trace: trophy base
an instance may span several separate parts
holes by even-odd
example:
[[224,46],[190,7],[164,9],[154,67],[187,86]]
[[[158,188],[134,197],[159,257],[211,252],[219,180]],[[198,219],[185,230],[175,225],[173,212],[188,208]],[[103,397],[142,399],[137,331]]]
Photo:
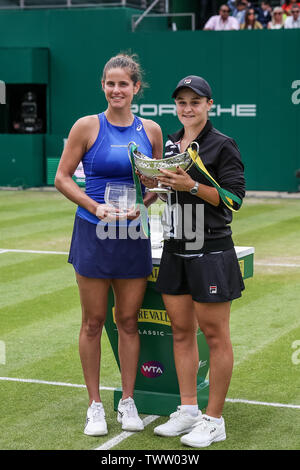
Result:
[[148,187],[147,192],[164,193],[170,193],[174,191],[170,188],[158,186],[159,187],[149,189]]
[[119,217],[123,217],[129,214],[127,213],[130,211],[121,211],[121,210],[117,212],[110,212],[109,216],[110,215]]

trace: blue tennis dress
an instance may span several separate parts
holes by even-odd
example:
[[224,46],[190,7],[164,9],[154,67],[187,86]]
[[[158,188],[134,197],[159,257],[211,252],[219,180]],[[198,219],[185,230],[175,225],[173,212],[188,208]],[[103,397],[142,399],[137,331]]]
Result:
[[[92,278],[137,278],[149,276],[152,271],[152,263],[150,239],[145,238],[138,219],[134,221],[126,221],[113,222],[108,224],[101,221],[94,215],[82,207],[77,207],[68,261],[74,266],[75,271],[84,276]],[[86,179],[86,194],[100,204],[105,203],[104,199],[105,187],[108,182],[123,184],[134,184],[131,165],[128,154],[128,143],[134,141],[138,146],[138,150],[152,158],[152,147],[141,120],[135,115],[132,125],[123,127],[111,125],[103,112],[98,116],[100,123],[100,129],[96,140],[92,146],[85,154],[82,159],[83,166]],[[134,232],[134,236],[129,235]]]

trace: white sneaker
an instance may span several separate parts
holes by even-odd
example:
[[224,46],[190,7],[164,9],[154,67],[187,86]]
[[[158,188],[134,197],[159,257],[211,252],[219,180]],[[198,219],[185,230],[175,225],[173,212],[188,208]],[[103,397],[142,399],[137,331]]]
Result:
[[198,411],[198,415],[195,417],[185,411],[181,410],[181,406],[178,406],[177,411],[171,414],[169,420],[164,424],[158,426],[154,428],[154,433],[158,435],[168,437],[177,436],[181,434],[186,433],[192,430],[193,426],[197,424],[201,419],[202,415],[201,411]]
[[144,429],[144,425],[143,422],[138,415],[138,412],[133,399],[130,397],[126,399],[119,401],[117,413],[117,421],[122,424],[122,429],[128,431],[140,431]]
[[94,400],[87,410],[86,424],[84,430],[84,434],[92,436],[96,436],[105,435],[108,433],[106,420],[105,419],[105,414],[104,409],[102,403],[96,403]]
[[215,442],[224,441],[226,438],[225,423],[223,417],[221,424],[219,424],[212,420],[206,415],[204,414],[201,421],[196,425],[190,433],[180,438],[181,443],[193,447],[206,447]]

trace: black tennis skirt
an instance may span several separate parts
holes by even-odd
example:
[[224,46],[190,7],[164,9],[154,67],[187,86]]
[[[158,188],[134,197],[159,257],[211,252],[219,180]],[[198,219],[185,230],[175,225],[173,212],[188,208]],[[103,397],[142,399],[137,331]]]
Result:
[[225,251],[202,254],[189,257],[183,257],[177,254],[171,253],[164,250],[161,260],[156,289],[159,292],[172,295],[178,295],[189,294],[196,302],[226,302],[241,297],[241,292],[245,288],[235,249],[232,248]]

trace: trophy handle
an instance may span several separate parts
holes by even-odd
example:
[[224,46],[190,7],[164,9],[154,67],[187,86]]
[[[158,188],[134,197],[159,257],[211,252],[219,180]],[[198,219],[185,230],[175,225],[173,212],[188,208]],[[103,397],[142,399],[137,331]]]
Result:
[[193,146],[197,147],[196,148],[197,153],[199,154],[199,146],[198,142],[194,141],[190,143],[190,145],[193,150]]
[[136,147],[134,148],[137,149],[137,145],[134,141],[130,141],[128,144],[127,149],[128,147],[128,153],[130,158],[131,156],[131,146],[132,146]]

